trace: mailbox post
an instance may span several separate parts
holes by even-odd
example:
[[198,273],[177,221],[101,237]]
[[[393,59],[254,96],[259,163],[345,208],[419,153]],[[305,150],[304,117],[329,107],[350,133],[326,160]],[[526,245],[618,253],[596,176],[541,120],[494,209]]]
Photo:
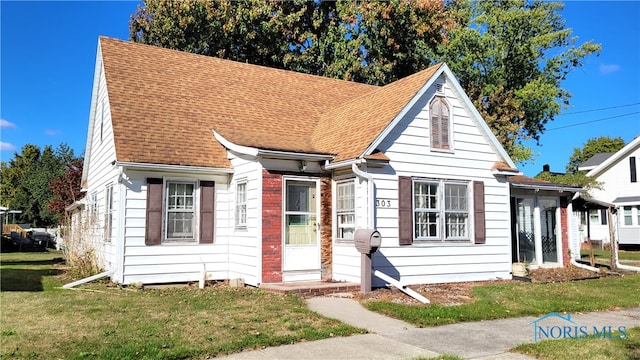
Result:
[[371,283],[371,275],[372,261],[371,254],[378,250],[381,244],[381,237],[379,231],[372,229],[357,229],[354,235],[354,244],[356,248],[361,254],[361,293],[366,293],[371,292],[372,288]]

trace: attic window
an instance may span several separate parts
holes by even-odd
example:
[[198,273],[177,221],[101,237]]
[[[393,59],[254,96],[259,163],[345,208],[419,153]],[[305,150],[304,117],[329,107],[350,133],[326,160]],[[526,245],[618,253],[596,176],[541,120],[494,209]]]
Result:
[[435,96],[429,104],[430,116],[431,149],[449,150],[451,149],[450,144],[450,112],[448,104],[444,97],[440,96]]

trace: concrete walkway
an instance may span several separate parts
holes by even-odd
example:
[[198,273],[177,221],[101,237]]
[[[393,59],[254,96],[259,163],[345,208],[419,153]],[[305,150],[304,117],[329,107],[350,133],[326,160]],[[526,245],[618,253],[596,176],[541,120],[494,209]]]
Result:
[[[353,299],[336,297],[317,297],[306,300],[310,309],[328,317],[337,319],[348,324],[369,330],[369,334],[350,336],[276,347],[230,355],[224,359],[409,359],[417,357],[434,357],[440,354],[453,354],[466,359],[499,360],[522,360],[531,358],[523,355],[505,352],[518,344],[534,342],[533,323],[539,319],[532,317],[526,317],[456,324],[427,328],[417,328],[410,324],[369,311]],[[625,310],[576,314],[571,314],[572,326],[586,326],[591,330],[594,326],[600,329],[610,325],[614,330],[621,326],[628,328],[640,326],[640,307]],[[566,326],[568,321],[554,316],[543,320],[547,326]]]

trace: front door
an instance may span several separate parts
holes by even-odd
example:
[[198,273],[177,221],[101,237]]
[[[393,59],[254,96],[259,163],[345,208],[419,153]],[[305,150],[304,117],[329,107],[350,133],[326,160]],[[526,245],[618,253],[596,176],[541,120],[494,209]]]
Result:
[[285,179],[285,195],[283,261],[283,281],[301,281],[320,280],[320,260],[318,207],[319,203],[319,181],[313,180]]

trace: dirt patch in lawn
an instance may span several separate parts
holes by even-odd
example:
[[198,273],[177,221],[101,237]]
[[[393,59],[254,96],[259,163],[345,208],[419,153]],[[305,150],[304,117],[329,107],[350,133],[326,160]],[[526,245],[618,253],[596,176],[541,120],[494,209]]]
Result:
[[[429,299],[432,304],[438,304],[448,306],[460,305],[474,301],[472,294],[472,288],[477,286],[522,281],[537,283],[547,283],[573,281],[598,278],[600,275],[587,270],[571,266],[549,269],[537,269],[530,272],[527,277],[516,280],[503,280],[468,282],[463,282],[436,284],[429,284],[411,285],[409,287]],[[397,289],[393,288],[382,288],[376,289],[368,294],[353,294],[357,299],[365,301],[370,300],[378,300],[410,305],[413,304],[417,305],[421,303]]]

